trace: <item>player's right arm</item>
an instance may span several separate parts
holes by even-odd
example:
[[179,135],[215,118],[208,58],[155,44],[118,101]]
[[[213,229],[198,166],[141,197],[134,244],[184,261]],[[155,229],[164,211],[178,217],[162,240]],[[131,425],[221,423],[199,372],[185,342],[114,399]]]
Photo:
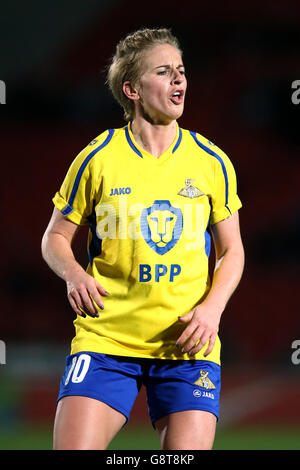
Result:
[[68,299],[75,313],[83,317],[89,315],[93,317],[98,316],[98,308],[103,309],[104,307],[101,296],[109,295],[105,290],[93,277],[88,274],[76,260],[72,248],[72,243],[79,228],[79,226],[66,218],[57,208],[55,208],[42,240],[42,254],[44,259],[50,268],[61,278],[66,282],[67,288]]

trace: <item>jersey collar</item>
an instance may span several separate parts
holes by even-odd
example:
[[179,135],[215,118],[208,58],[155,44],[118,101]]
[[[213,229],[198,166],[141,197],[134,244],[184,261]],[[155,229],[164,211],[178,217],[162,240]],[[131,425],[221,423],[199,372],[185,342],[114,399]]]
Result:
[[179,146],[181,142],[182,138],[182,131],[177,122],[176,123],[176,135],[174,140],[170,147],[158,158],[155,157],[138,145],[135,140],[132,133],[131,128],[131,122],[125,128],[125,133],[127,141],[133,151],[141,158],[149,158],[162,162],[170,156],[175,153]]

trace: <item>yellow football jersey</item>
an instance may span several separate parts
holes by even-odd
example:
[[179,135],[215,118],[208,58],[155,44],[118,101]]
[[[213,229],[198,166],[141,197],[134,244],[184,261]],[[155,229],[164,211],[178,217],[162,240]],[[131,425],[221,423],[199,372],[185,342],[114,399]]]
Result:
[[[178,316],[184,315],[202,301],[210,287],[208,263],[211,241],[208,227],[226,218],[242,206],[237,191],[235,171],[231,162],[224,152],[200,134],[177,127],[176,138],[170,147],[157,159],[136,144],[129,124],[123,128],[106,130],[84,148],[73,161],[59,191],[53,199],[55,206],[70,220],[79,225],[89,225],[88,248],[89,263],[87,269],[111,295],[104,298],[105,309],[99,311],[99,318],[77,316],[74,322],[76,334],[72,342],[71,353],[90,351],[123,356],[166,359],[192,359],[186,354],[182,354],[175,344],[186,325],[179,323]],[[218,336],[214,348],[206,359],[220,364],[220,340]],[[203,359],[205,348],[192,358]]]

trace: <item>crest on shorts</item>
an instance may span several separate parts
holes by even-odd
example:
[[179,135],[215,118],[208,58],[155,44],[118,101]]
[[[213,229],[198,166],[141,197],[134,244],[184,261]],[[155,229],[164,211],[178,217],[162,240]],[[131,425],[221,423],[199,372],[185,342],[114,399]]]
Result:
[[212,381],[208,378],[208,376],[209,372],[203,371],[201,369],[199,379],[195,382],[194,383],[194,384],[204,388],[207,389],[214,389],[216,388]]
[[200,189],[196,187],[192,184],[195,180],[188,178],[185,181],[185,187],[181,189],[177,194],[185,197],[194,198],[199,197],[205,194]]

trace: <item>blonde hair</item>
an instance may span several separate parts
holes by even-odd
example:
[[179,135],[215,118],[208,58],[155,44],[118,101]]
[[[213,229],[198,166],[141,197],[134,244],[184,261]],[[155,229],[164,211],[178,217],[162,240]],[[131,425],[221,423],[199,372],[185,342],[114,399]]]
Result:
[[134,103],[124,94],[122,86],[125,81],[129,81],[131,84],[135,85],[140,77],[141,73],[141,60],[144,52],[158,45],[169,44],[176,48],[182,56],[182,52],[177,38],[172,34],[170,29],[165,28],[153,29],[145,28],[136,31],[128,35],[117,44],[115,55],[113,57],[107,73],[107,83],[113,95],[124,111],[124,120],[131,121],[134,115]]

